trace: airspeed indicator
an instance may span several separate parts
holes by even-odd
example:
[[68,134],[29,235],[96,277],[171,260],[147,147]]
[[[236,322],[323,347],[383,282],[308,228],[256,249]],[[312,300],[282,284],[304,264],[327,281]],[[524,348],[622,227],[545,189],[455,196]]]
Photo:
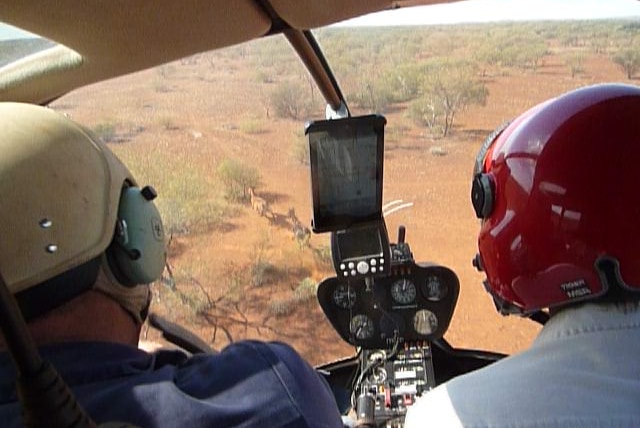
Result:
[[336,306],[342,309],[351,309],[355,305],[356,299],[356,291],[346,284],[339,284],[336,288],[333,293],[333,300]]
[[361,340],[365,340],[369,339],[373,337],[375,331],[375,327],[372,320],[367,315],[359,314],[354,316],[351,320],[350,325],[350,332],[356,339]]
[[404,305],[412,303],[416,297],[416,288],[415,284],[411,281],[407,279],[400,279],[392,284],[391,289],[391,296],[396,302]]

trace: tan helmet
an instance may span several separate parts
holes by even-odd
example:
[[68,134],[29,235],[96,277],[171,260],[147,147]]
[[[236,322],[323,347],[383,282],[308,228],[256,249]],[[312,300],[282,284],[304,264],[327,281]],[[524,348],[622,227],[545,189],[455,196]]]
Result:
[[65,117],[47,108],[27,104],[0,103],[0,153],[0,199],[0,225],[2,238],[0,242],[0,270],[12,293],[17,293],[96,257],[106,249],[112,240],[116,223],[119,200],[124,181],[134,181],[127,168],[99,141],[88,134],[84,129]]
[[[125,189],[136,184],[130,172],[105,145],[88,131],[64,116],[44,107],[18,103],[0,103],[0,236],[0,272],[13,295],[22,292],[96,258],[105,252],[112,242],[120,243],[127,239],[114,239],[116,224],[121,223],[118,212]],[[142,226],[131,220],[132,227],[146,227],[142,234],[149,235],[158,243],[148,253],[153,253],[152,273],[136,283],[150,282],[158,277],[164,264],[164,237],[160,218],[154,205],[150,203],[149,221]],[[149,199],[148,192],[139,191],[132,196],[127,196],[128,200]],[[123,245],[118,245],[126,255],[130,250]]]

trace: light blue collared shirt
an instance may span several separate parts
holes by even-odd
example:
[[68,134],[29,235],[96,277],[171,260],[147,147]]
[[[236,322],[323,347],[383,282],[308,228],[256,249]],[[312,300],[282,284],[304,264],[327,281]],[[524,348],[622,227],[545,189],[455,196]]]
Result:
[[625,306],[586,304],[579,307],[565,309],[551,318],[527,351],[504,359],[485,368],[456,378],[436,388],[421,398],[408,410],[405,427],[542,428],[562,427],[575,428],[600,427],[640,427],[640,310],[633,305]]

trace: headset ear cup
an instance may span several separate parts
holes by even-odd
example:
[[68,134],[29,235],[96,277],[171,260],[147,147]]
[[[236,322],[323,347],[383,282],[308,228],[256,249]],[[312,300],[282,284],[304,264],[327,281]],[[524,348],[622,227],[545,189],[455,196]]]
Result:
[[135,187],[128,187],[123,189],[118,208],[118,218],[113,241],[107,251],[107,259],[112,272],[118,281],[127,286],[150,283],[158,279],[163,271],[166,259],[166,253],[164,231],[159,211],[153,202],[157,194],[152,187],[147,186],[142,189]]
[[477,173],[472,182],[471,197],[472,203],[477,217],[481,219],[487,218],[493,210],[495,199],[495,185],[491,175],[484,173]]

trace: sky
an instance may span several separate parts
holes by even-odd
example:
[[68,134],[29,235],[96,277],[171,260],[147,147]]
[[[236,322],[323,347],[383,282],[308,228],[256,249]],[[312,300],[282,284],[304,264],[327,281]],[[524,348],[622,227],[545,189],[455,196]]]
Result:
[[640,0],[469,0],[445,4],[400,9],[373,14],[342,22],[339,26],[375,26],[449,24],[467,22],[481,22],[504,21],[592,19],[631,17],[640,19]]

